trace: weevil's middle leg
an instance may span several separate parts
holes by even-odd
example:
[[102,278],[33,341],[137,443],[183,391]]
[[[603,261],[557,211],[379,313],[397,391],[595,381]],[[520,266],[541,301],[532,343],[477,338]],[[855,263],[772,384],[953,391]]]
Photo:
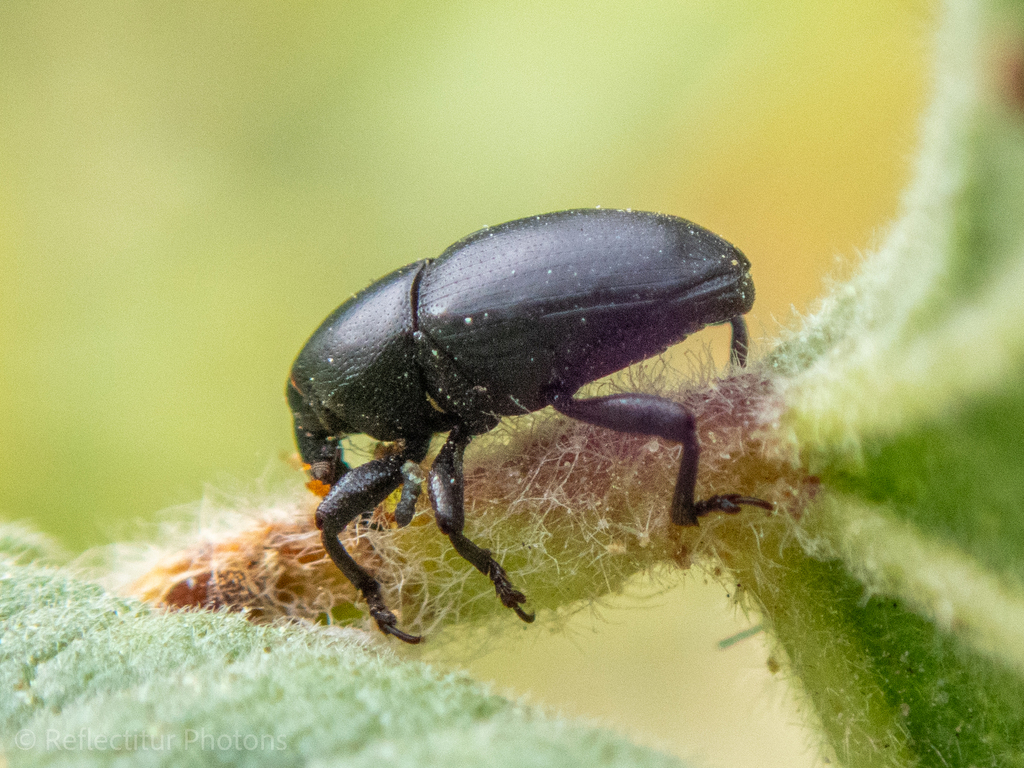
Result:
[[695,418],[690,410],[681,404],[658,396],[636,393],[629,393],[586,399],[578,399],[555,392],[551,397],[551,405],[565,415],[588,423],[622,432],[651,435],[682,443],[683,451],[671,509],[671,521],[678,525],[697,525],[699,517],[714,511],[738,513],[743,505],[753,505],[769,510],[775,508],[769,502],[736,494],[715,495],[699,502],[694,500],[700,451]]
[[428,478],[428,492],[435,511],[437,525],[444,534],[448,536],[455,550],[479,571],[490,579],[502,604],[511,609],[525,622],[533,622],[536,615],[527,613],[519,606],[526,601],[525,595],[514,587],[502,566],[492,557],[491,552],[476,545],[463,534],[464,516],[463,455],[471,436],[465,433],[462,428],[456,427],[451,431],[447,441],[435,459]]

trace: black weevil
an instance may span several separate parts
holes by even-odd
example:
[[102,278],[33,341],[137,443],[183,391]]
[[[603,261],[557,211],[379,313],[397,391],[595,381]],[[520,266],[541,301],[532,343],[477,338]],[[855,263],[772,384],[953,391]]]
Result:
[[[315,513],[325,547],[335,564],[360,591],[381,631],[413,644],[422,638],[398,630],[396,618],[383,602],[379,582],[354,561],[337,538],[349,522],[371,511],[401,484],[402,490],[394,516],[399,527],[410,523],[421,486],[419,468],[434,433],[449,432],[426,480],[437,523],[459,554],[492,580],[500,601],[528,623],[535,618],[520,607],[526,599],[489,552],[464,537],[463,454],[471,437],[493,429],[502,417],[532,412],[550,405],[567,416],[613,430],[656,436],[682,443],[683,454],[671,507],[672,522],[691,526],[710,511],[737,512],[742,504],[771,508],[768,502],[731,493],[695,501],[699,446],[694,417],[684,405],[656,395],[633,393],[578,399],[573,396],[581,386],[660,352],[709,324],[731,322],[733,361],[745,364],[748,337],[742,315],[751,309],[755,295],[747,258],[727,241],[688,221],[666,214],[585,208],[529,217],[481,230],[450,246],[439,258],[419,261],[390,273],[340,305],[311,336],[293,364],[287,390],[299,451],[313,478],[331,486]],[[339,437],[361,432],[381,441],[402,441],[401,451],[350,469],[340,456]]]

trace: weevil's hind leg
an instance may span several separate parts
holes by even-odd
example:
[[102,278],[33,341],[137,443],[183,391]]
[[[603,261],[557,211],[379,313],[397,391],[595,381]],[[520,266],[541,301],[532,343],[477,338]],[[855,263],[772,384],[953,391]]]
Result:
[[749,336],[747,326],[745,320],[740,314],[730,319],[730,323],[732,328],[730,361],[734,367],[745,367],[749,349]]
[[447,441],[435,459],[428,478],[428,492],[435,511],[437,525],[444,534],[448,536],[455,550],[479,571],[490,579],[502,604],[511,609],[525,622],[533,622],[536,615],[527,613],[519,606],[526,601],[525,595],[513,586],[502,566],[493,559],[491,552],[476,545],[463,534],[464,514],[463,454],[472,436],[464,433],[463,428],[457,427],[451,431]]
[[658,396],[635,393],[628,393],[588,399],[577,399],[556,393],[550,399],[552,406],[565,415],[595,425],[622,432],[651,435],[682,443],[683,451],[671,509],[671,521],[678,525],[697,525],[699,517],[714,511],[737,513],[745,504],[770,509],[775,508],[769,502],[736,494],[716,495],[699,502],[694,501],[700,450],[695,418],[690,410],[681,404]]
[[408,643],[418,643],[423,638],[405,633],[397,628],[397,619],[384,603],[379,582],[358,564],[339,541],[338,536],[352,520],[373,509],[401,484],[403,479],[403,466],[406,462],[422,460],[430,440],[407,441],[406,449],[401,453],[370,461],[345,473],[333,486],[316,510],[316,523],[321,532],[324,545],[333,562],[362,594],[366,600],[371,615],[382,632],[392,635]]

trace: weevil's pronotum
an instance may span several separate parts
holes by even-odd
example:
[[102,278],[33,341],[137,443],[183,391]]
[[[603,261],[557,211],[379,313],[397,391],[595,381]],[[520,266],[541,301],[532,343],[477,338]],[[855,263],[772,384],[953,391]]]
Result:
[[[448,438],[433,463],[426,483],[438,526],[459,554],[492,580],[500,601],[528,623],[535,618],[521,607],[526,600],[491,554],[463,535],[463,454],[471,438],[494,428],[502,417],[533,412],[550,405],[567,416],[613,430],[656,436],[682,443],[683,453],[670,511],[673,523],[690,526],[711,511],[737,512],[742,504],[771,508],[770,503],[733,493],[695,500],[699,447],[694,417],[682,404],[651,394],[628,393],[583,399],[573,396],[583,385],[661,352],[709,324],[731,322],[733,361],[744,365],[748,341],[743,315],[751,309],[755,295],[747,258],[727,241],[690,222],[667,214],[586,208],[540,215],[481,230],[456,243],[437,258],[419,261],[390,273],[340,305],[312,335],[294,362],[287,388],[299,451],[313,478],[331,486],[315,513],[328,555],[364,596],[380,630],[412,644],[422,638],[398,630],[396,617],[383,602],[379,582],[351,558],[337,537],[342,530],[402,486],[394,517],[399,527],[410,523],[421,485],[418,469],[434,433],[448,432]],[[339,437],[360,432],[382,441],[401,441],[400,451],[350,469],[340,456]]]

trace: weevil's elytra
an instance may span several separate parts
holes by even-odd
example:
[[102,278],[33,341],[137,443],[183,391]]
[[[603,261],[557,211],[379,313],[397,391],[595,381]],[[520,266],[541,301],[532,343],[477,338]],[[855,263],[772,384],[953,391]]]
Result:
[[[315,479],[332,487],[315,513],[328,554],[365,597],[379,629],[410,643],[421,639],[398,630],[396,618],[382,601],[379,583],[351,558],[337,538],[346,525],[402,486],[396,521],[408,525],[422,484],[417,474],[433,433],[449,432],[448,440],[435,459],[426,482],[437,523],[459,553],[492,581],[500,601],[527,622],[534,618],[520,607],[526,601],[491,554],[464,537],[462,453],[473,436],[494,428],[501,418],[552,407],[571,417],[609,429],[657,436],[683,443],[684,450],[670,513],[675,524],[693,525],[708,511],[738,512],[741,504],[772,508],[767,502],[730,493],[694,500],[699,448],[694,418],[685,407],[666,398],[636,393],[578,400],[574,395],[582,385],[659,353],[709,324],[731,322],[733,360],[745,364],[748,334],[742,317],[753,305],[754,289],[745,255],[717,235],[678,217],[637,211],[582,209],[533,216],[479,231],[452,245],[436,259],[419,261],[388,274],[339,306],[311,336],[295,361],[287,387],[299,451]],[[384,441],[402,441],[401,452],[350,469],[339,454],[338,438],[359,432]]]

